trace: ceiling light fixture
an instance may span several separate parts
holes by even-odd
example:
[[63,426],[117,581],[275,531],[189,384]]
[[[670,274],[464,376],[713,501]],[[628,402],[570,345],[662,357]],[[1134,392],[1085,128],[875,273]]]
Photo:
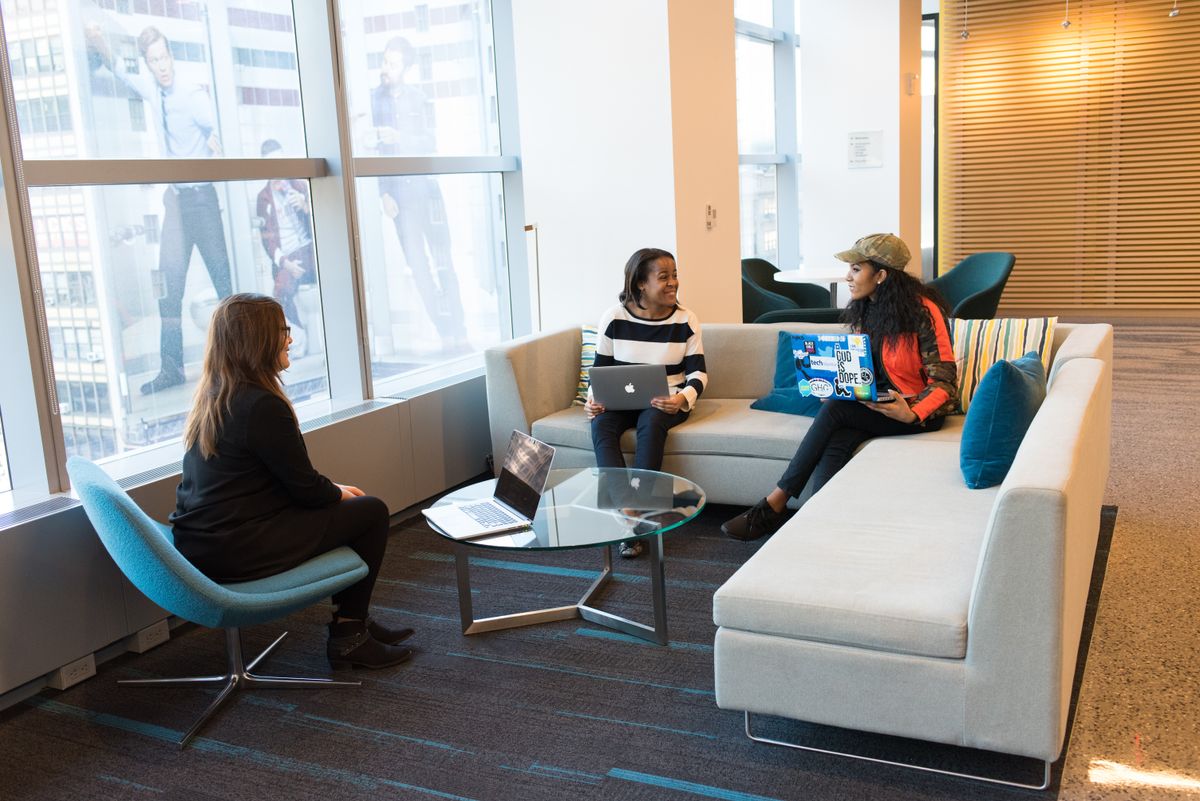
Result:
[[1169,11],[1168,16],[1172,18],[1179,16],[1178,0],[1174,0],[1173,8]]
[[1060,26],[1065,30],[1069,28],[1071,24],[1069,17],[1069,0],[1065,0],[1065,5],[1064,18]]
[[970,35],[968,28],[969,10],[969,0],[964,0],[963,26],[959,37],[964,40],[969,39]]

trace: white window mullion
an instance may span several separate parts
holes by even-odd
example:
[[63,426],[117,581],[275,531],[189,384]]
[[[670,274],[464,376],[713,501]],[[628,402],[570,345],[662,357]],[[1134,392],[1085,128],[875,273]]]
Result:
[[797,269],[800,265],[800,214],[799,207],[801,162],[798,157],[797,64],[795,0],[774,0],[774,20],[776,27],[785,33],[774,48],[776,152],[786,156],[776,171],[778,256],[780,269]]

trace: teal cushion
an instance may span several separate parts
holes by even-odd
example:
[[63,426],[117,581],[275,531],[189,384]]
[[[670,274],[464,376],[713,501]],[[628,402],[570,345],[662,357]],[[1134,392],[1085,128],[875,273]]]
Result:
[[809,416],[815,416],[821,407],[821,401],[814,396],[802,397],[798,388],[795,360],[792,348],[792,334],[786,331],[779,331],[778,336],[774,379],[772,392],[751,404],[751,409]]
[[960,446],[960,468],[967,486],[974,489],[990,487],[1001,483],[1009,471],[1022,440],[1045,397],[1046,391],[1046,373],[1038,353],[1033,350],[1017,360],[998,361],[989,368],[977,386],[965,419]]

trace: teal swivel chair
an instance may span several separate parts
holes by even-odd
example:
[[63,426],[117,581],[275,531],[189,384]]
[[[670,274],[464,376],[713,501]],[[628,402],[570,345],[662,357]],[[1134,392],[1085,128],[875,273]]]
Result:
[[763,288],[743,275],[742,280],[742,305],[744,322],[754,322],[762,315],[768,312],[783,310],[795,310],[799,308],[794,302],[784,296]]
[[779,269],[769,261],[759,258],[745,258],[741,260],[742,276],[763,289],[791,300],[799,309],[831,307],[829,289],[810,283],[787,283],[774,280],[774,276]]
[[952,269],[928,283],[945,297],[950,310],[950,317],[966,319],[990,319],[995,316],[1005,284],[1015,264],[1015,255],[1007,252],[982,252],[968,255]]
[[753,322],[760,324],[779,323],[825,323],[829,324],[840,323],[844,308],[822,307],[803,308],[771,311],[765,313],[756,318]]
[[220,584],[203,575],[175,549],[171,528],[153,521],[99,466],[76,456],[68,461],[67,470],[86,513],[107,551],[131,583],[152,601],[182,619],[225,632],[227,657],[225,674],[199,677],[123,680],[124,685],[212,687],[219,690],[215,698],[178,744],[183,749],[203,725],[236,691],[245,688],[317,688],[360,685],[353,682],[256,674],[252,672],[285,637],[286,631],[247,665],[243,661],[239,628],[280,618],[306,607],[353,584],[368,574],[367,566],[350,548],[340,547],[320,555],[292,569],[270,577],[241,583]]

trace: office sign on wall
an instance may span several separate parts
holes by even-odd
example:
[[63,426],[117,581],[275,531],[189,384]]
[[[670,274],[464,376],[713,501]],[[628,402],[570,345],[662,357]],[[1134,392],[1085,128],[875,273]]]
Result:
[[883,166],[882,147],[883,131],[869,131],[849,132],[847,138],[847,165],[849,169],[877,168]]

